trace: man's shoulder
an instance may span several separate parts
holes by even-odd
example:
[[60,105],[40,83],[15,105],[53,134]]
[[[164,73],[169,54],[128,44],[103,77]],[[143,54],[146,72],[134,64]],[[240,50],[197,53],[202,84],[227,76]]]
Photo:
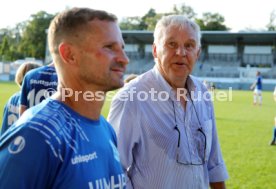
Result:
[[[25,111],[21,119],[20,117],[20,122],[24,123],[25,122],[31,122],[34,120],[38,120],[44,123],[48,121],[50,119],[54,117],[54,115],[58,115],[62,113],[60,109],[61,109],[60,105],[54,102],[56,101],[49,99],[43,101],[36,106],[34,106]],[[52,113],[55,112],[55,114]]]
[[29,71],[26,75],[25,77],[30,79],[33,78],[38,78],[48,76],[46,75],[53,76],[53,75],[56,76],[57,74],[55,68],[56,67],[48,66],[43,66],[38,68],[37,68]]
[[21,91],[19,91],[15,93],[9,98],[8,103],[10,104],[17,105],[19,102],[21,94]]
[[[61,119],[64,112],[60,111],[60,107],[55,107],[56,105],[49,102],[43,105],[43,102],[38,105],[31,108],[24,112],[20,119],[14,124],[1,136],[0,141],[0,148],[11,147],[17,145],[16,147],[20,147],[21,144],[28,151],[36,149],[41,152],[49,153],[58,158],[62,161],[64,157],[60,157],[57,153],[59,153],[58,150],[65,148],[68,140],[70,144],[71,143],[70,139],[71,135],[66,128],[67,122]],[[54,115],[53,112],[57,112]]]
[[49,66],[47,65],[40,68],[42,69],[38,70],[38,71],[42,73],[47,73],[56,74],[56,70],[54,66]]
[[113,134],[114,136],[115,132],[112,126],[106,119],[107,118],[104,118],[101,114],[100,119],[100,124],[104,130],[108,131],[107,132],[111,133],[112,136]]
[[106,125],[111,126],[110,124],[103,115],[102,116],[101,114],[99,119],[101,124],[102,124]]
[[195,87],[201,89],[202,90],[206,88],[204,85],[203,81],[202,81],[198,78],[196,76],[190,75],[189,78],[190,78],[192,82]]
[[[21,117],[20,118],[12,127],[7,135],[11,135],[11,136],[19,132],[23,131],[29,133],[33,133],[33,132],[41,134],[47,138],[48,136],[49,138],[49,133],[56,135],[54,133],[58,134],[59,130],[58,128],[62,128],[66,123],[62,117],[71,116],[65,114],[64,110],[63,110],[61,105],[58,103],[56,103],[47,99],[42,102],[36,106],[34,106],[25,111]],[[55,112],[55,114],[52,113]]]
[[149,83],[152,83],[153,79],[154,79],[152,74],[152,70],[149,70],[149,71],[142,74],[137,77],[128,83],[122,88],[121,87],[121,91],[125,91],[132,90],[134,87],[137,90],[141,90],[145,89],[149,87]]
[[25,77],[30,77],[37,74],[40,70],[43,70],[45,66],[41,66],[43,67],[39,67],[31,70],[27,72]]
[[24,90],[25,91],[29,91],[33,89],[34,88],[36,88],[36,90],[48,88],[56,88],[58,84],[58,80],[56,71],[54,70],[55,68],[51,66],[45,66],[38,68],[27,73],[24,79],[22,87]]

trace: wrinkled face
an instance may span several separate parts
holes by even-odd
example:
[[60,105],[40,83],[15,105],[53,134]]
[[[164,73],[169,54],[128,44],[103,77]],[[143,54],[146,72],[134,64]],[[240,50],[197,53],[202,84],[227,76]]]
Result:
[[123,78],[124,73],[129,60],[128,59],[123,49],[124,47],[124,42],[122,38],[121,32],[117,24],[118,23],[106,21],[94,20],[89,23],[88,30],[85,32],[83,32],[86,36],[79,46],[78,53],[79,65],[79,78],[86,84],[91,85],[98,90],[107,91],[116,89],[122,87],[124,83]]
[[191,73],[194,66],[200,53],[200,49],[197,43],[197,37],[194,31],[191,27],[187,26],[188,27],[183,28],[176,26],[170,26],[164,30],[161,38],[159,44],[153,43],[153,55],[156,61],[158,69],[167,82],[174,88],[184,87],[186,80],[187,76]]

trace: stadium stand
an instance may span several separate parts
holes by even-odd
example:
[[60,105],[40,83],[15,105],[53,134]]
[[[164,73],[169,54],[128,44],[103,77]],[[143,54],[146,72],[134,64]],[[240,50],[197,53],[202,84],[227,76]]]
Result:
[[[195,67],[192,74],[198,77],[203,81],[206,80],[215,83],[218,88],[224,88],[233,87],[233,89],[242,89],[249,90],[250,83],[254,82],[256,70],[260,71],[264,79],[263,82],[263,90],[273,90],[276,83],[276,31],[266,32],[242,32],[214,31],[203,31],[201,40],[202,48],[201,55],[196,66]],[[130,60],[129,64],[127,68],[126,74],[140,74],[146,72],[154,66],[154,62],[151,51],[151,47],[153,42],[153,32],[149,31],[122,31],[123,37],[126,45],[125,50]],[[45,62],[52,61],[47,47]]]
[[[204,80],[214,82],[220,88],[224,88],[233,87],[233,89],[244,89],[248,90],[250,85],[255,78],[255,74],[257,70],[261,72],[264,79],[264,90],[273,90],[276,82],[276,32],[245,32],[235,33],[224,31],[202,31],[202,52],[197,64],[192,74]],[[123,36],[127,47],[126,52],[130,59],[129,65],[127,69],[127,74],[133,73],[140,74],[145,72],[154,66],[154,61],[151,52],[151,45],[153,41],[153,33],[149,31],[123,31]]]

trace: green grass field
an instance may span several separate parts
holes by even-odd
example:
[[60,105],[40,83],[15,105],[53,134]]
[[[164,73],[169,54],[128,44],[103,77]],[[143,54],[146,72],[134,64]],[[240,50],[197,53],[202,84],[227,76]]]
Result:
[[20,88],[13,82],[0,82],[0,119],[1,123],[0,128],[2,124],[2,122],[3,110],[6,103],[11,95],[18,91]]
[[[227,182],[227,187],[230,189],[276,189],[276,146],[269,146],[268,144],[272,136],[272,130],[274,122],[274,116],[276,116],[276,104],[272,98],[272,92],[263,92],[263,107],[253,106],[252,103],[252,91],[233,91],[231,101],[214,101],[217,123],[217,127],[223,155],[229,172],[230,178]],[[18,90],[18,87],[12,83],[0,83],[0,118],[2,123],[2,112],[4,105],[11,94]],[[107,116],[110,104],[110,102],[106,102],[103,111],[103,115]],[[217,95],[222,91],[217,91]]]

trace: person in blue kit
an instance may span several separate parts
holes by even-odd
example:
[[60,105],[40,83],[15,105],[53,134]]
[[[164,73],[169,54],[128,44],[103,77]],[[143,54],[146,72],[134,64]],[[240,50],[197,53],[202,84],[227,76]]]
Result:
[[59,83],[57,92],[39,104],[25,111],[18,121],[0,138],[0,188],[41,189],[91,189],[102,188],[123,189],[126,185],[125,175],[122,169],[117,148],[116,134],[110,124],[100,115],[104,102],[105,96],[108,91],[119,88],[124,85],[123,75],[129,60],[124,51],[124,42],[115,15],[103,11],[86,8],[71,8],[57,15],[51,22],[48,32],[48,39],[49,47],[57,73]]
[[251,88],[250,86],[251,90],[255,90],[253,92],[253,103],[254,105],[258,105],[261,106],[262,104],[262,77],[260,72],[258,71],[257,70],[256,75],[257,79],[256,80],[251,86]]
[[57,89],[58,81],[57,74],[54,65],[54,63],[51,63],[51,64],[38,68],[27,73],[23,81],[21,92],[19,113],[21,115],[29,108],[38,104],[48,97],[55,93]]
[[[118,137],[118,149],[121,159],[122,164],[127,176],[127,188],[142,189],[208,189],[210,185],[212,189],[224,189],[226,180],[228,175],[222,156],[217,135],[214,111],[210,94],[202,82],[190,75],[199,56],[200,52],[200,29],[197,24],[181,15],[165,16],[157,22],[154,33],[154,42],[152,47],[153,55],[155,59],[155,65],[153,69],[137,77],[120,90],[113,99],[108,117],[111,124],[114,127]],[[199,96],[200,98],[194,99]]]
[[[2,127],[1,128],[0,136],[14,123],[18,120],[19,116],[19,111],[20,101],[21,91],[17,91],[19,92],[14,93],[9,99],[4,108],[3,115]],[[19,66],[19,67],[16,73],[15,78],[15,82],[21,89],[22,82],[24,77],[27,72],[33,69],[40,67],[40,65],[36,63],[28,62],[26,62]]]
[[274,118],[273,134],[271,135],[273,135],[272,138],[271,142],[268,144],[272,145],[276,145],[276,115]]

